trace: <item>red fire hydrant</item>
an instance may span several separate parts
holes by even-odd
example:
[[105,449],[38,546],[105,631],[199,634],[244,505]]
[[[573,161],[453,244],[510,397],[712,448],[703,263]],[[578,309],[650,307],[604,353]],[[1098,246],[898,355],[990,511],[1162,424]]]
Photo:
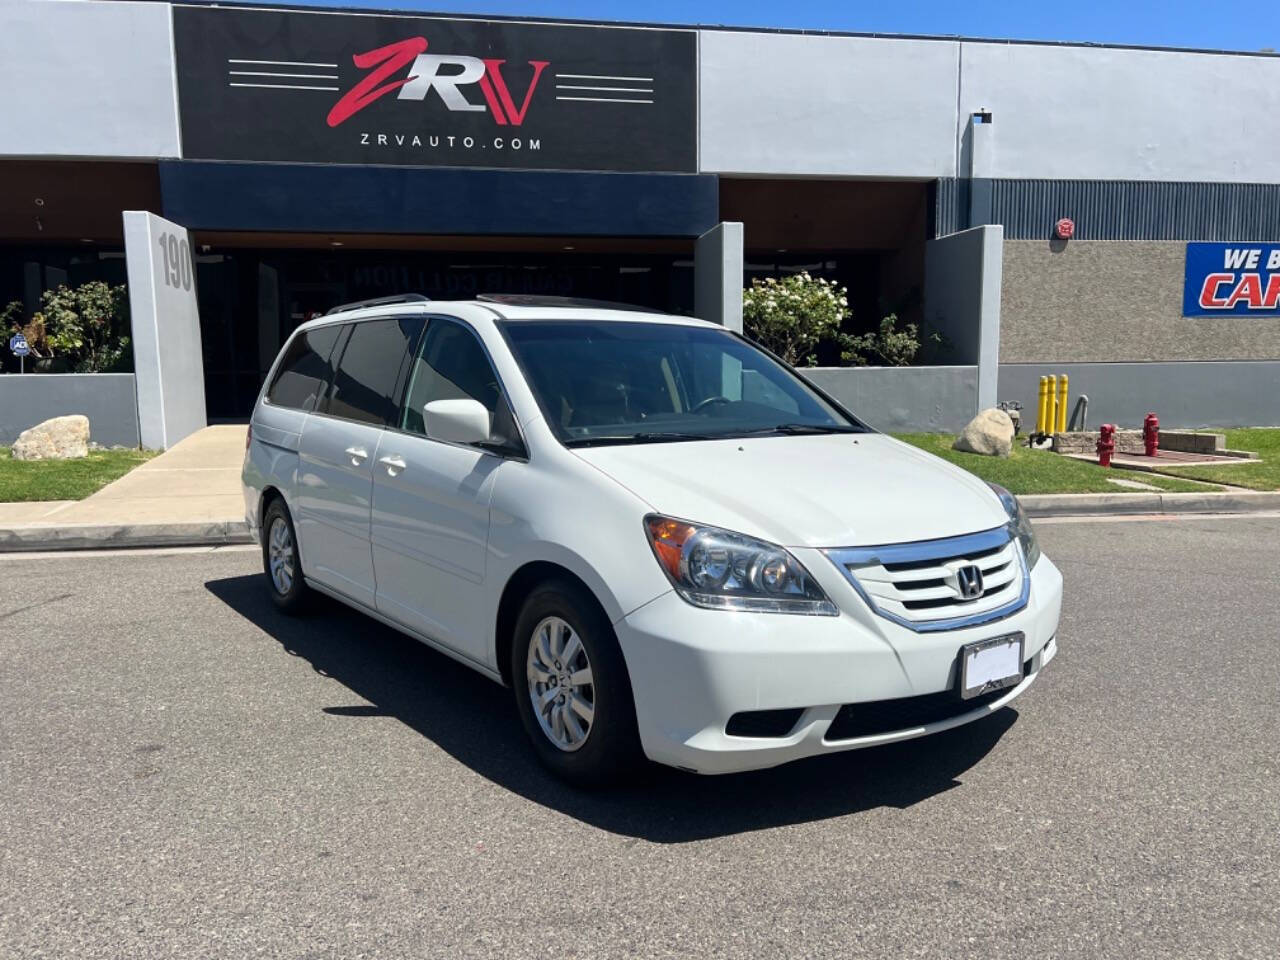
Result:
[[1115,441],[1114,436],[1116,428],[1115,424],[1103,424],[1100,428],[1100,435],[1097,445],[1098,461],[1100,466],[1109,468],[1115,448]]
[[1143,438],[1146,457],[1156,457],[1159,439],[1159,421],[1155,413],[1149,412],[1144,419]]

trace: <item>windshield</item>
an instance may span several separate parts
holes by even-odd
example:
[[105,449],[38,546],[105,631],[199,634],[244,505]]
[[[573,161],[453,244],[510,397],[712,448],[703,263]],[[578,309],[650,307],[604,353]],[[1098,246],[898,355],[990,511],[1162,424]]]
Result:
[[630,321],[520,321],[503,323],[503,330],[552,429],[567,446],[653,442],[810,433],[864,432],[865,427],[841,413],[789,370],[747,342],[721,329],[673,324]]

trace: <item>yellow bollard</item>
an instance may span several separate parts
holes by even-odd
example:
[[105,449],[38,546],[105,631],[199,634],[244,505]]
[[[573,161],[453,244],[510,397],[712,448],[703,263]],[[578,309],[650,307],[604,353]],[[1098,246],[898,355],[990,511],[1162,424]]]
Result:
[[1039,379],[1039,385],[1037,415],[1035,434],[1042,435],[1046,432],[1045,428],[1047,416],[1048,378],[1042,375]]
[[1055,431],[1057,419],[1057,377],[1050,374],[1047,378],[1047,392],[1045,434],[1050,435]]
[[1067,425],[1068,387],[1068,377],[1065,373],[1060,376],[1056,432],[1065,433]]

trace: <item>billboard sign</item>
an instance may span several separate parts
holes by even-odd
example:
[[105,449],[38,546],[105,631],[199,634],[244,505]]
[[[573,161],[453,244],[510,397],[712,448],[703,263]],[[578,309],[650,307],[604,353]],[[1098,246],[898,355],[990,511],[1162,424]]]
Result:
[[356,164],[618,171],[696,172],[696,32],[679,30],[332,12],[174,6],[174,31],[183,155],[187,159]]
[[1183,315],[1187,317],[1213,316],[1222,314],[1280,316],[1280,244],[1246,244],[1196,242],[1186,244]]

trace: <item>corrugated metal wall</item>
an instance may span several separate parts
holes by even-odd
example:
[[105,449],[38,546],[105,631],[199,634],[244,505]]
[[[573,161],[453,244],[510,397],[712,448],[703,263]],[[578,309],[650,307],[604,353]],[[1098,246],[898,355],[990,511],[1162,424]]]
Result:
[[967,227],[968,181],[955,178],[943,178],[936,181],[934,192],[935,202],[934,217],[935,237],[951,234]]
[[[1007,239],[1048,239],[1058,218],[1070,217],[1075,223],[1078,240],[1215,241],[1280,241],[1280,184],[1246,184],[1120,181],[991,180],[991,214],[987,222],[1003,224]],[[938,181],[935,220],[939,236],[970,226],[968,206],[969,182],[949,177]]]

